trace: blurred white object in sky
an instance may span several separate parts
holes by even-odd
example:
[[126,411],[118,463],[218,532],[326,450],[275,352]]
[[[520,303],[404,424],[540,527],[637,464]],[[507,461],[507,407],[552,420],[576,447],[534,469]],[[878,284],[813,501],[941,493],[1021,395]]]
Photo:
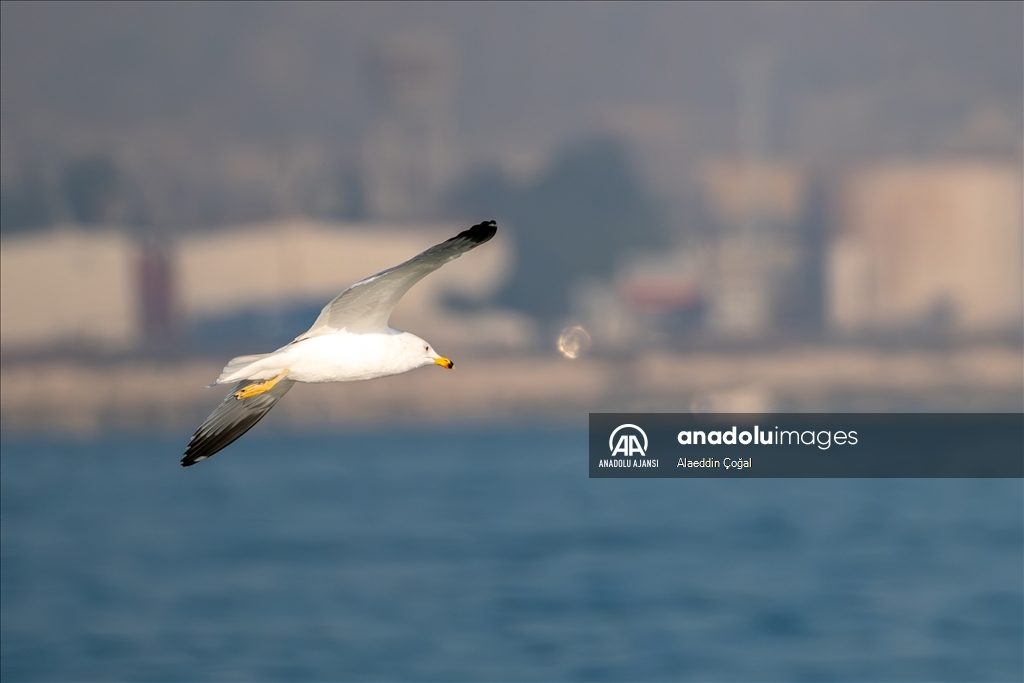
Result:
[[591,343],[591,338],[588,332],[580,325],[573,325],[565,327],[561,332],[557,344],[559,352],[566,358],[574,360],[580,357],[589,350]]

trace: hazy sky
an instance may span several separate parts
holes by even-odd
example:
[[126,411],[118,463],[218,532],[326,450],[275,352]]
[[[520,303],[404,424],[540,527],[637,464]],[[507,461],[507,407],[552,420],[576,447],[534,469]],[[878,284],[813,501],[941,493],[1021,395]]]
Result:
[[180,149],[184,160],[235,143],[273,151],[301,143],[342,156],[357,151],[368,119],[367,54],[382,42],[420,33],[451,47],[456,88],[453,101],[461,158],[466,165],[488,159],[537,160],[557,145],[595,130],[611,129],[650,147],[703,154],[728,153],[737,147],[737,91],[744,67],[763,85],[761,145],[766,153],[803,156],[821,153],[919,153],[933,151],[969,128],[996,137],[1020,130],[1024,78],[1021,3],[592,3],[340,3],[334,4],[4,3],[2,10],[2,96],[0,104],[6,178],[31,154],[71,155],[138,142],[135,156],[169,158]]

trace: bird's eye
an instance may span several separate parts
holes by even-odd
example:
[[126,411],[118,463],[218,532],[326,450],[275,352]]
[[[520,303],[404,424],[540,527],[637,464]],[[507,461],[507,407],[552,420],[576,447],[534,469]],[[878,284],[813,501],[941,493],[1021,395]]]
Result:
[[425,351],[429,351],[429,346],[425,346]]

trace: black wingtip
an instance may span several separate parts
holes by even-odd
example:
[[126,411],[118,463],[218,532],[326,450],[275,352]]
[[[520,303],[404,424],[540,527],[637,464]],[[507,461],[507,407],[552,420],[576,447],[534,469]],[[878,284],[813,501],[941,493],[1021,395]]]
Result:
[[454,239],[466,238],[477,244],[481,244],[491,239],[497,233],[497,225],[495,220],[488,220],[475,225],[455,237]]
[[193,451],[193,444],[195,440],[195,436],[190,443],[185,455],[180,462],[180,467],[189,467],[208,458],[208,455],[200,455],[191,451]]

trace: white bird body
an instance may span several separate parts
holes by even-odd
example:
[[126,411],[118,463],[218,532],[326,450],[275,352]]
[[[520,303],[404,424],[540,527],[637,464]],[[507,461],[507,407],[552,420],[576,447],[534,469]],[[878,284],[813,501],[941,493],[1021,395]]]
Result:
[[452,369],[452,361],[436,353],[427,342],[415,335],[392,328],[387,324],[392,311],[401,298],[416,282],[453,259],[491,239],[498,230],[495,221],[486,221],[458,234],[403,263],[353,284],[325,306],[310,329],[285,346],[270,353],[235,357],[227,364],[215,384],[236,383],[234,389],[192,436],[180,465],[190,466],[211,456],[238,438],[259,421],[297,382],[312,383],[365,380],[399,374],[433,364]]
[[288,379],[298,382],[313,383],[365,380],[399,374],[435,363],[441,356],[435,352],[426,341],[410,333],[388,328],[388,332],[361,334],[344,331],[311,337],[294,342],[240,367],[235,364],[228,364],[215,384],[235,383],[244,380],[270,380],[286,370]]

